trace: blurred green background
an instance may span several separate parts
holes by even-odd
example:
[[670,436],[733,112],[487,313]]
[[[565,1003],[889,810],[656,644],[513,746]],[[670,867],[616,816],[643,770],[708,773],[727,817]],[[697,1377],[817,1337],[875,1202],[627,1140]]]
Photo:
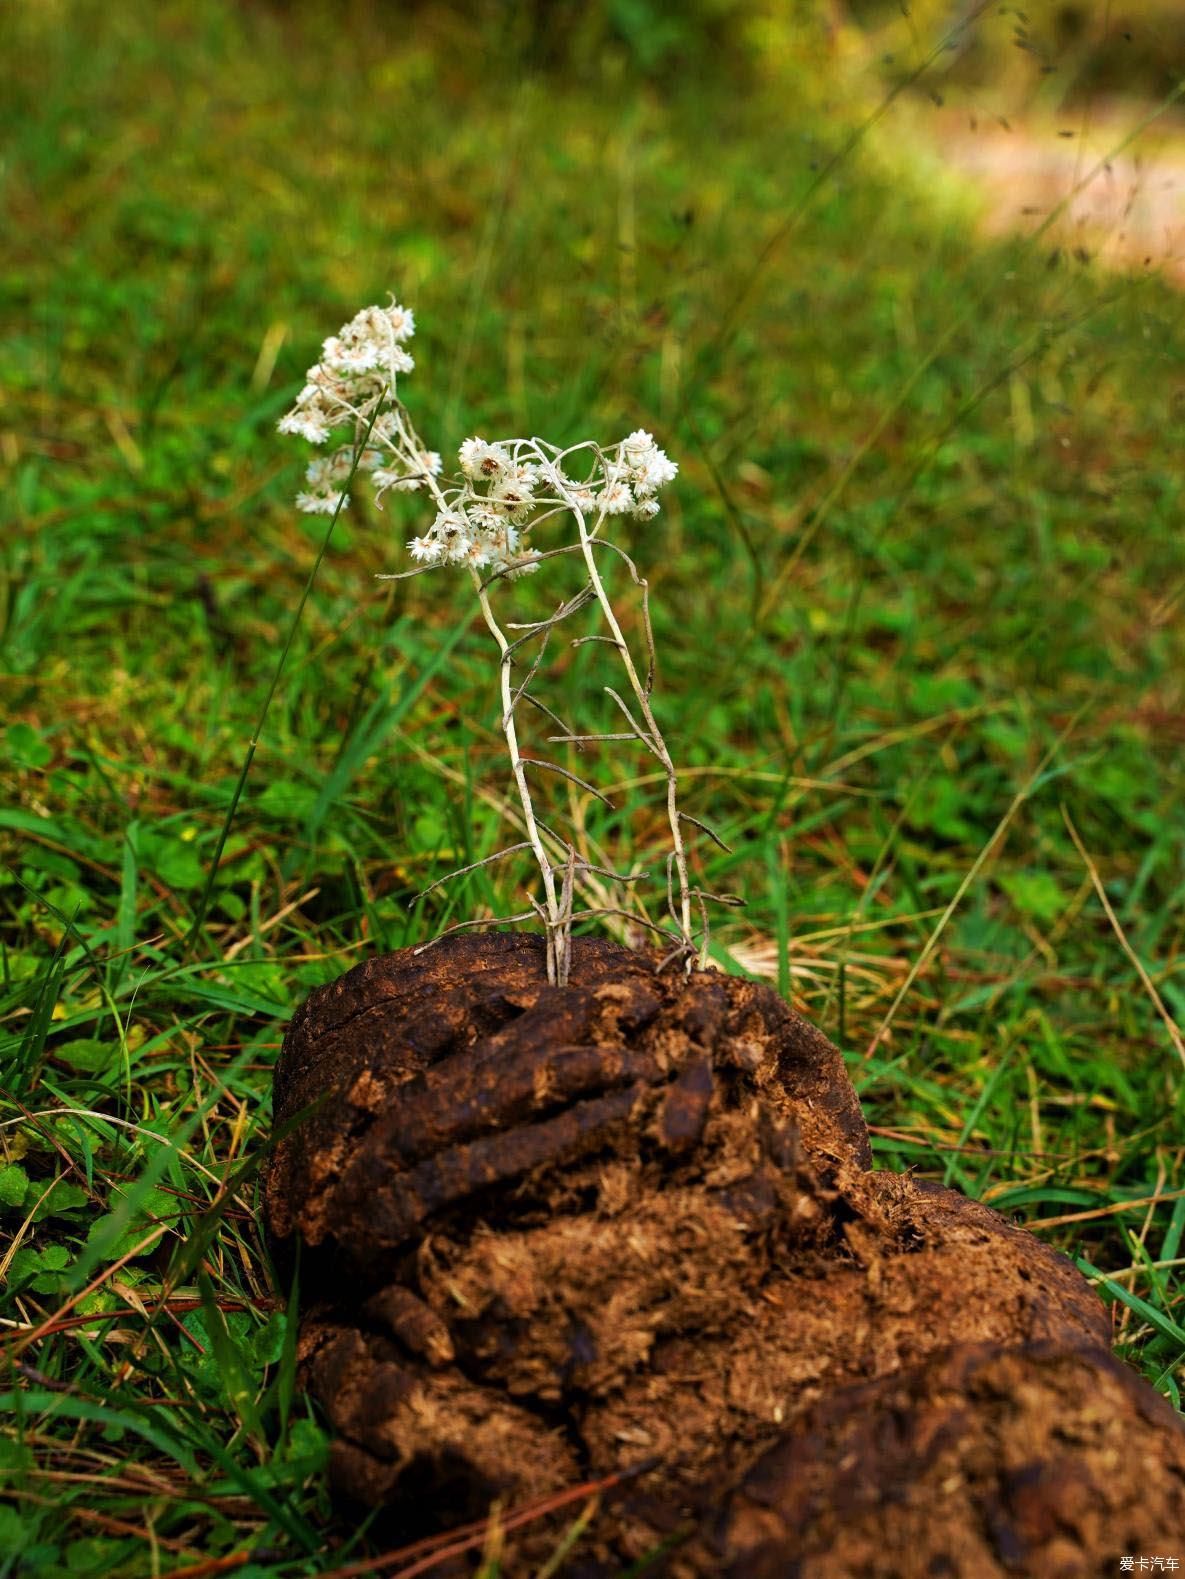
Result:
[[[295,514],[303,447],[274,433],[324,335],[389,290],[417,312],[416,369],[403,391],[423,435],[447,455],[465,436],[540,433],[558,443],[650,427],[682,469],[664,513],[632,545],[650,585],[661,661],[656,704],[692,813],[717,827],[733,853],[696,845],[696,877],[746,899],[714,932],[716,962],[770,979],[844,1047],[884,1166],[919,1168],[1017,1215],[1082,1262],[1115,1307],[1120,1348],[1176,1403],[1182,1355],[1183,774],[1182,303],[1156,258],[1123,275],[1041,229],[991,242],[976,233],[983,200],[943,155],[949,118],[1074,129],[1103,112],[1118,144],[1154,113],[1184,70],[1180,21],[1169,4],[1029,8],[750,3],[436,6],[18,0],[4,11],[0,607],[0,1262],[9,1420],[0,1434],[0,1573],[160,1573],[200,1555],[252,1573],[320,1573],[361,1555],[369,1535],[328,1509],[322,1426],[293,1390],[293,1341],[252,1212],[283,1023],[306,990],[376,950],[420,941],[456,919],[520,908],[527,867],[501,866],[406,905],[432,879],[507,842],[506,783],[488,638],[447,577],[379,584],[422,524],[414,498],[342,517],[319,563],[326,523]],[[593,849],[661,871],[663,812],[655,779],[629,752],[577,768],[618,791],[613,815],[563,792],[553,802]],[[592,725],[600,660],[588,649],[558,658],[545,700]],[[506,593],[525,619],[556,596],[542,575]],[[278,661],[313,566],[317,575],[262,725]],[[259,745],[232,823],[235,786],[255,735]],[[1132,147],[1177,126],[1171,106]]]

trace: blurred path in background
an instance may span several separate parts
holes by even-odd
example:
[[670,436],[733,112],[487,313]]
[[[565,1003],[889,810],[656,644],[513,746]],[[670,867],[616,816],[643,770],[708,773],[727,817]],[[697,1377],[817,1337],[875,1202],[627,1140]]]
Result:
[[837,55],[860,61],[866,70],[910,71],[928,56],[931,64],[911,94],[915,106],[934,106],[914,127],[957,182],[969,181],[982,200],[982,224],[987,234],[1032,233],[1068,198],[1066,208],[1049,227],[1049,247],[1097,259],[1103,266],[1123,270],[1161,270],[1170,284],[1185,285],[1185,113],[1180,103],[1157,114],[1185,75],[1185,0],[1068,0],[1029,11],[990,0],[913,0],[908,9],[885,0],[822,0],[822,25]]
[[945,163],[978,185],[986,202],[984,224],[990,234],[1033,230],[1080,184],[1085,182],[1050,229],[1050,245],[1083,250],[1116,269],[1162,268],[1166,278],[1185,288],[1185,124],[1176,120],[1168,129],[1160,122],[1124,153],[1107,157],[1148,111],[1142,104],[1117,104],[1092,117],[1085,130],[1068,117],[1062,126],[1023,121],[970,123],[965,113],[940,113],[934,124]]

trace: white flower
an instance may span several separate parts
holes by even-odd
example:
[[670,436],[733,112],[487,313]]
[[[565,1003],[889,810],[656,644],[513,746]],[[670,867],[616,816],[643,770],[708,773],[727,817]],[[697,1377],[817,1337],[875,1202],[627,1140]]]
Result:
[[321,444],[328,438],[330,429],[325,417],[319,410],[296,407],[280,419],[277,425],[279,431],[284,434],[299,436],[314,444]]
[[379,414],[374,423],[372,430],[372,440],[377,443],[395,444],[400,438],[400,419],[398,413],[392,410],[388,410]]
[[441,542],[428,535],[413,538],[407,545],[412,558],[421,563],[435,563],[439,561],[443,552]]
[[674,479],[679,469],[655,443],[652,436],[645,430],[639,429],[630,434],[619,446],[620,465],[639,499],[647,497]]
[[479,503],[468,508],[467,515],[469,523],[478,534],[493,541],[502,541],[508,532],[514,531],[505,518],[487,503]]
[[322,364],[341,377],[349,378],[379,370],[384,366],[383,348],[369,340],[357,340],[353,343],[347,343],[335,337],[325,341],[322,350]]
[[[374,500],[381,505],[385,493],[430,490],[439,510],[431,526],[406,544],[417,565],[455,564],[515,576],[536,570],[539,554],[522,546],[535,520],[555,516],[558,503],[601,523],[607,517],[631,514],[639,521],[650,521],[660,512],[655,493],[678,475],[678,468],[641,427],[608,449],[585,442],[562,452],[528,438],[490,442],[478,436],[468,437],[459,448],[460,474],[434,482],[442,473],[442,456],[423,447],[396,393],[397,376],[414,366],[404,346],[415,334],[414,314],[390,297],[387,307],[366,306],[323,343],[321,359],[310,367],[295,406],[279,422],[280,430],[320,445],[337,432],[335,449],[310,461],[297,505],[304,512],[329,515],[349,504],[344,489],[355,472],[371,479]],[[574,455],[591,474],[581,481],[567,474],[562,463]],[[356,458],[355,447],[365,441],[365,449]]]
[[502,508],[515,520],[521,523],[526,520],[534,503],[533,495],[529,487],[512,481],[507,481],[499,485],[491,494],[488,502],[495,508]]
[[333,515],[339,508],[344,511],[349,505],[349,494],[334,492],[320,492],[314,493],[301,491],[296,496],[296,508],[304,513]]
[[391,463],[377,467],[372,475],[376,491],[376,499],[381,500],[382,494],[391,489],[402,492],[412,492],[422,488],[427,477],[438,475],[441,469],[441,457],[436,452],[420,451],[414,461],[402,453],[393,457]]
[[678,472],[678,465],[671,461],[662,450],[656,448],[647,454],[641,464],[634,468],[634,485],[637,492],[642,495],[654,492],[659,488],[674,480]]
[[411,338],[415,332],[414,315],[412,311],[396,304],[392,298],[391,304],[384,312],[395,340],[399,343]]
[[611,479],[597,498],[596,505],[605,515],[614,515],[626,513],[634,508],[635,500],[628,483],[620,479]]
[[416,478],[408,478],[400,462],[393,466],[386,466],[376,469],[372,475],[377,500],[381,500],[383,494],[390,489],[401,491],[413,491],[420,486],[420,480]]
[[633,462],[655,448],[653,436],[645,430],[639,429],[631,433],[622,443],[622,448],[626,453],[627,457]]
[[583,484],[572,484],[565,491],[567,501],[585,514],[595,513],[598,508],[598,499],[596,493],[590,486]]
[[463,513],[441,511],[436,516],[430,535],[440,544],[443,557],[450,563],[459,563],[467,557],[473,542],[470,524]]
[[392,381],[398,374],[411,372],[415,363],[400,343],[414,334],[414,321],[409,313],[393,303],[389,310],[373,306],[363,309],[335,335],[323,342],[321,369],[348,381],[375,375],[385,375],[384,382]]
[[467,561],[473,547],[473,539],[466,534],[462,532],[455,535],[444,544],[443,552],[448,563],[459,564]]
[[498,444],[489,444],[478,436],[463,442],[458,453],[462,472],[472,480],[496,481],[507,475],[511,465],[509,454]]
[[468,563],[477,569],[484,568],[496,562],[498,556],[495,548],[488,541],[478,538],[470,541],[464,556]]
[[538,471],[532,466],[508,462],[505,472],[493,481],[486,495],[475,494],[471,496],[480,500],[487,509],[507,514],[517,521],[524,521],[535,503],[534,488]]

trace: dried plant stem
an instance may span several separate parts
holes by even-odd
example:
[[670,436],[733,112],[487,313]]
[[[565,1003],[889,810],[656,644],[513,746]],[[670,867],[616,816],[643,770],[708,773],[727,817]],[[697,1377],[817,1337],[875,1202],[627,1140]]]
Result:
[[[689,970],[698,953],[706,961],[708,934],[706,913],[699,951],[693,930],[693,901],[703,913],[705,896],[691,888],[681,820],[704,826],[678,811],[676,770],[649,703],[657,665],[648,602],[648,585],[627,553],[597,534],[604,521],[603,513],[591,529],[578,500],[560,483],[551,514],[569,512],[577,521],[580,541],[536,556],[541,559],[572,552],[582,555],[588,582],[545,620],[499,625],[487,589],[504,571],[484,580],[473,566],[469,571],[485,622],[498,647],[500,659],[501,724],[521,805],[527,842],[535,857],[543,883],[544,902],[530,901],[545,930],[548,980],[563,986],[569,977],[575,874],[593,869],[578,858],[570,842],[558,841],[566,852],[562,865],[550,856],[536,815],[527,780],[528,767],[553,772],[611,805],[595,787],[571,770],[545,760],[522,757],[515,716],[519,701],[529,701],[566,732],[557,738],[577,746],[597,740],[638,739],[660,764],[667,783],[667,813],[673,846],[668,863],[668,908],[678,934],[656,927],[655,932],[678,941],[671,959],[680,958]],[[630,725],[631,734],[578,735],[528,690],[540,667],[552,630],[595,598],[611,634],[578,636],[573,646],[597,642],[617,649],[642,719],[639,723],[621,695],[607,688]],[[641,678],[598,569],[595,548],[606,547],[623,558],[634,584],[640,589],[647,655],[646,679]],[[425,449],[406,411],[398,401],[391,403],[396,416],[397,446],[410,475]],[[516,462],[522,452],[543,459],[549,450],[559,461],[584,448],[603,463],[604,457],[596,445],[580,445],[562,453],[536,440],[513,445]],[[516,687],[512,675],[518,650],[535,639],[540,648]],[[428,470],[416,474],[441,511],[449,510],[449,500]],[[630,914],[606,909],[605,913]]]
[[[498,647],[500,659],[501,724],[509,755],[512,773],[523,810],[527,841],[536,858],[544,889],[545,904],[537,908],[544,922],[548,981],[558,986],[567,985],[570,960],[571,897],[557,892],[554,868],[542,842],[527,781],[524,761],[518,743],[514,710],[525,686],[516,695],[511,680],[515,649],[519,643],[510,640],[496,619],[482,577],[471,567],[470,574],[486,624]],[[406,452],[418,455],[424,447],[405,410],[399,407],[399,435]],[[448,504],[434,478],[427,474],[424,479],[439,508],[448,509]],[[543,622],[542,633],[546,637],[553,621]]]
[[[667,810],[672,842],[672,855],[678,879],[679,901],[677,913],[672,904],[672,916],[679,927],[689,967],[697,952],[693,936],[692,901],[686,854],[677,801],[677,778],[673,763],[651,708],[649,698],[650,684],[643,685],[600,574],[594,551],[594,540],[589,531],[584,512],[571,500],[570,507],[577,522],[587,574],[613,639],[618,648],[632,690],[646,727],[645,741],[662,767],[667,779]],[[653,681],[653,663],[647,680]],[[645,590],[646,584],[643,578],[640,583]]]
[[567,985],[570,949],[564,913],[565,908],[556,889],[554,870],[544,847],[535,817],[523,759],[519,749],[514,712],[515,701],[511,680],[513,657],[510,643],[499,625],[480,577],[473,570],[472,577],[484,619],[499,648],[502,713],[501,722],[510,759],[512,773],[523,809],[527,838],[538,863],[544,887],[545,905],[543,912],[545,922],[548,980],[557,986]]
[[[441,456],[426,448],[397,392],[399,378],[416,365],[403,346],[415,333],[414,314],[391,298],[387,306],[367,305],[322,345],[322,358],[309,372],[293,407],[279,420],[279,430],[331,448],[311,460],[295,504],[305,513],[336,515],[347,506],[354,479],[368,482],[379,507],[386,493],[413,492],[435,503],[436,519],[406,545],[417,566],[387,579],[401,579],[437,565],[467,569],[487,628],[498,645],[501,723],[527,840],[464,865],[430,883],[413,901],[528,848],[537,861],[543,892],[518,919],[534,914],[544,927],[548,980],[564,986],[569,976],[572,923],[591,912],[573,910],[576,890],[606,902],[615,897],[606,884],[632,884],[637,874],[615,874],[611,862],[592,861],[595,850],[586,823],[587,795],[613,810],[613,803],[589,778],[519,747],[518,703],[529,702],[557,732],[550,738],[580,751],[587,745],[635,740],[657,760],[663,773],[672,850],[666,865],[668,926],[653,929],[675,946],[669,957],[691,968],[698,951],[706,963],[708,933],[705,900],[716,898],[691,887],[682,821],[711,834],[696,818],[680,818],[675,767],[650,706],[656,663],[648,584],[627,552],[600,534],[611,519],[652,520],[660,509],[656,494],[679,470],[643,428],[607,448],[590,439],[562,448],[536,437],[488,441],[474,435],[458,450],[459,472],[443,476]],[[630,688],[604,687],[629,728],[583,731],[531,694],[557,627],[594,603],[607,629],[573,634],[571,648],[598,644],[618,651]],[[495,582],[535,572],[543,561],[569,554],[581,556],[582,584],[546,618],[498,623],[488,590]],[[640,596],[645,657],[641,676],[599,571],[601,547],[621,557]],[[538,818],[527,779],[535,769],[565,780],[569,838],[561,838]],[[556,518],[572,516],[578,524],[578,539],[545,551],[536,549],[530,534]],[[692,925],[695,905],[704,913],[702,934]],[[601,915],[632,916],[606,903]],[[353,428],[353,444],[341,443],[343,431]],[[562,794],[549,798],[561,817]]]

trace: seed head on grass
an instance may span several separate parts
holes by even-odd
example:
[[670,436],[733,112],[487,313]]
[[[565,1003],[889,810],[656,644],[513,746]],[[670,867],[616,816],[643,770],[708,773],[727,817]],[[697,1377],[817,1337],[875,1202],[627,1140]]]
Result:
[[[405,344],[414,336],[414,314],[392,300],[388,307],[368,306],[323,344],[321,360],[310,369],[295,405],[280,421],[279,430],[334,449],[310,462],[297,504],[303,512],[332,514],[348,507],[351,479],[367,478],[380,509],[387,493],[426,493],[436,513],[406,545],[415,567],[400,576],[451,566],[466,571],[500,655],[501,722],[529,846],[539,866],[544,897],[515,920],[537,914],[545,927],[549,979],[561,985],[567,980],[572,922],[592,913],[573,909],[576,875],[587,872],[626,882],[634,880],[593,865],[538,823],[526,770],[555,772],[605,801],[592,784],[558,764],[522,757],[515,711],[525,699],[560,727],[552,742],[579,744],[635,739],[659,762],[665,775],[671,848],[667,861],[667,925],[627,912],[673,945],[669,957],[688,966],[707,950],[706,895],[691,887],[682,824],[692,821],[678,810],[676,772],[650,705],[656,662],[646,585],[630,555],[607,536],[607,523],[622,517],[649,523],[659,512],[658,492],[677,477],[678,468],[643,428],[608,447],[589,439],[563,448],[536,437],[490,441],[475,435],[460,445],[457,472],[444,478],[441,457],[424,444],[398,394],[398,380],[415,366]],[[609,634],[574,638],[573,646],[596,640],[614,648],[623,667],[632,705],[615,688],[604,688],[623,716],[623,732],[578,733],[531,693],[551,634],[564,620],[595,602]],[[549,618],[525,624],[500,624],[489,596],[492,585],[538,571],[545,559],[574,555],[583,567],[583,583]],[[645,674],[640,673],[608,594],[601,567],[606,553],[623,562],[640,597],[646,652]],[[567,541],[537,547],[536,531],[556,521],[569,523]],[[513,672],[533,642],[538,648],[518,683]],[[516,845],[477,863],[479,867],[524,847]],[[692,902],[697,901],[702,923],[697,941]],[[602,913],[628,913],[603,906]]]

